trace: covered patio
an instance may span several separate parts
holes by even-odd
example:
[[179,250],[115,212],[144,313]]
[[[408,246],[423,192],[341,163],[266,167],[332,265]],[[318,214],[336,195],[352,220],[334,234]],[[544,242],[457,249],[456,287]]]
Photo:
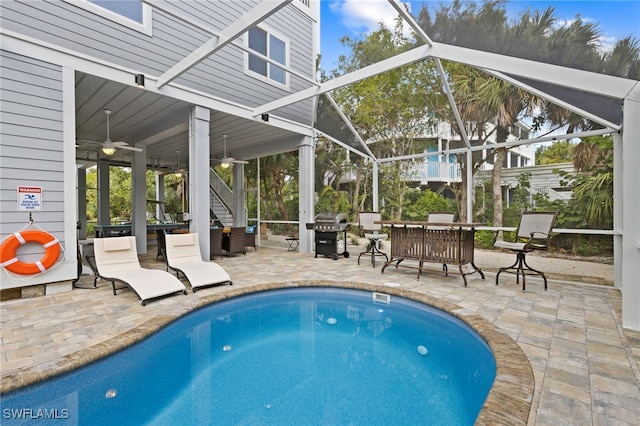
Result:
[[[511,416],[500,419],[505,424],[635,424],[640,414],[640,333],[621,327],[621,292],[616,288],[581,283],[580,274],[595,266],[613,273],[611,265],[597,265],[578,262],[567,269],[578,271],[573,277],[550,274],[549,291],[543,291],[541,280],[531,279],[525,294],[512,278],[495,286],[494,279],[500,253],[478,258],[478,264],[488,274],[485,282],[476,274],[469,277],[469,286],[465,288],[460,276],[451,274],[447,278],[438,269],[425,273],[417,280],[414,271],[390,268],[383,274],[365,262],[357,266],[357,256],[334,261],[307,253],[288,252],[284,249],[261,247],[258,251],[217,261],[232,277],[234,286],[215,287],[158,300],[142,307],[132,291],[124,290],[114,297],[108,284],[102,281],[96,290],[77,290],[44,297],[2,302],[0,314],[2,318],[2,387],[7,389],[48,376],[60,369],[72,367],[141,339],[174,318],[192,310],[219,295],[248,291],[252,288],[267,289],[273,286],[295,286],[302,282],[351,286],[356,283],[393,294],[413,292],[440,300],[453,311],[468,318],[479,316],[515,341],[524,353],[532,368],[535,385],[530,395],[523,394],[509,395],[524,404],[517,408],[504,400],[500,403]],[[145,267],[165,269],[150,251],[140,259]],[[528,367],[514,361],[517,356],[497,353],[509,367],[521,367],[526,374]],[[551,260],[532,258],[532,263],[548,268],[554,268]],[[511,377],[507,379],[515,384],[525,381],[530,372],[522,377]],[[82,275],[83,284],[92,284],[93,276]],[[349,245],[349,251],[356,252],[361,248]]]

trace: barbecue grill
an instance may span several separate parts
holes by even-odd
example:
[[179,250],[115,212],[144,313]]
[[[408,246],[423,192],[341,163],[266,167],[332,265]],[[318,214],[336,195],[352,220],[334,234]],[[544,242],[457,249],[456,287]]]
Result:
[[[347,248],[347,238],[346,233],[350,225],[347,222],[345,213],[320,213],[315,218],[315,223],[306,223],[306,228],[315,231],[315,257],[317,258],[319,254],[332,257],[336,261],[339,256],[350,257]],[[341,231],[344,235],[344,251],[341,253],[338,252],[338,235]]]

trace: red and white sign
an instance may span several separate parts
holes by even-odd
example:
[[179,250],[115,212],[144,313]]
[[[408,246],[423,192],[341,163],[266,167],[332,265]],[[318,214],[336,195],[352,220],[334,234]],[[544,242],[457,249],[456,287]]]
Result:
[[22,186],[17,187],[18,199],[18,211],[38,211],[42,210],[42,187]]

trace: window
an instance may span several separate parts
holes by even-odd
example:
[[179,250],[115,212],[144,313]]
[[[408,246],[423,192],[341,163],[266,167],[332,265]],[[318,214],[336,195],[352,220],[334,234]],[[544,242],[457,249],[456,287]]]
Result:
[[143,21],[142,2],[141,0],[88,0],[88,1],[134,21],[140,23]]
[[[287,73],[284,67],[287,67],[288,49],[288,44],[283,38],[258,27],[254,27],[248,31],[248,47],[253,53],[248,53],[246,66],[250,74],[258,75],[270,82],[286,86],[288,83]],[[282,67],[276,65],[281,63]],[[271,62],[266,59],[271,59]]]
[[141,0],[63,0],[97,15],[99,15],[112,21],[148,35],[152,34],[151,25],[151,6],[145,3]]

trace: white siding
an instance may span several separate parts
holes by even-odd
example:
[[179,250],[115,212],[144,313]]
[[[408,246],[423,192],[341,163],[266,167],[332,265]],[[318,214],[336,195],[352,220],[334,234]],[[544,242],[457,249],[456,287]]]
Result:
[[2,219],[0,226],[0,238],[4,239],[10,233],[18,231],[27,225],[29,220],[29,213],[17,211],[17,187],[25,185],[43,187],[43,210],[33,212],[33,218],[36,224],[56,236],[60,241],[64,241],[64,222],[65,208],[64,204],[62,84],[62,71],[59,67],[0,50],[0,71],[2,75],[2,84],[0,90],[0,212]]
[[[113,63],[130,68],[151,76],[159,76],[212,36],[187,23],[180,21],[157,9],[153,11],[152,37],[63,1],[50,2],[39,0],[20,2],[12,0],[3,0],[1,6],[0,23],[3,28]],[[244,52],[232,46],[227,46],[177,79],[176,83],[244,105],[257,106],[288,94],[285,90],[263,82],[244,74]],[[314,74],[313,24],[310,17],[302,13],[290,4],[266,20],[265,24],[277,29],[290,39],[290,67],[312,78]],[[170,6],[180,15],[220,31],[258,3],[247,1],[174,1]],[[312,102],[308,100],[301,105],[293,105],[278,111],[278,115],[306,124],[311,122]],[[290,79],[290,91],[294,92],[309,87],[309,83],[292,75]]]

